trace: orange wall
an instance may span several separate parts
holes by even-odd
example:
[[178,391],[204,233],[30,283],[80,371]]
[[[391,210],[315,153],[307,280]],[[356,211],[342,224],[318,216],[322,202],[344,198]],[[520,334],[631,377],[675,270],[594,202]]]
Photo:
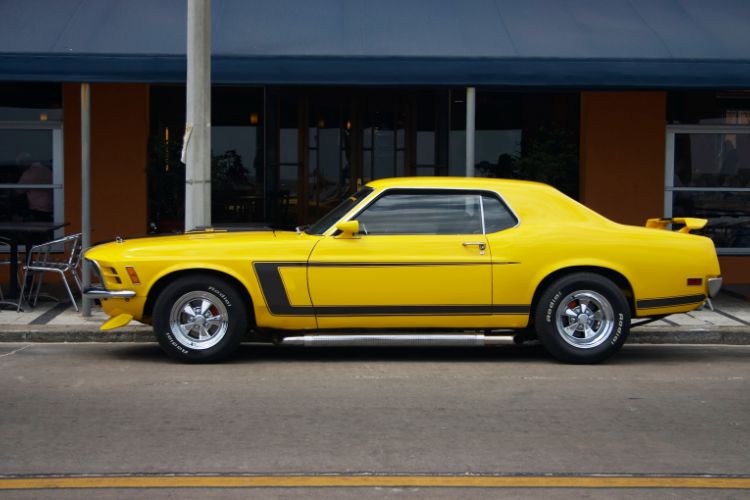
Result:
[[[91,206],[92,242],[110,240],[119,235],[142,235],[147,233],[147,145],[149,129],[149,85],[115,84],[91,84],[91,150],[92,190]],[[63,92],[64,122],[65,203],[65,220],[71,223],[65,230],[69,232],[79,231],[81,226],[81,179],[80,84],[65,84]]]
[[641,225],[650,217],[659,217],[663,214],[665,146],[666,126],[666,94],[662,92],[581,92],[580,160],[581,164],[581,199],[583,203],[600,213],[618,222]]
[[[666,128],[666,94],[662,92],[581,92],[580,160],[581,164],[581,199],[583,203],[613,220],[624,223],[642,225],[648,217],[659,217],[663,215],[665,152]],[[750,257],[726,256],[719,259],[726,284],[750,283]]]
[[724,278],[724,283],[729,285],[734,284],[750,284],[750,257],[746,256],[723,256],[719,258],[722,274]]

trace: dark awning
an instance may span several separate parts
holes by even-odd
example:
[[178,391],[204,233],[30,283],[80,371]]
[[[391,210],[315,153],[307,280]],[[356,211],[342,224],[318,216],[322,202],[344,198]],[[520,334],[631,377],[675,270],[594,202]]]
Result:
[[[213,0],[213,82],[220,83],[275,84],[435,85],[483,85],[577,87],[672,88],[680,87],[749,88],[750,80],[750,0],[269,0],[264,2],[241,0]],[[0,0],[0,80],[63,81],[175,82],[185,81],[186,0]]]

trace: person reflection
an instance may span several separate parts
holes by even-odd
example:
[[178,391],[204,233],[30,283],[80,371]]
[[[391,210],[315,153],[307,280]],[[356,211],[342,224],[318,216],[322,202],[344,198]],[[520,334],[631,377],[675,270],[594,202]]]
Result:
[[[29,188],[16,190],[20,194],[26,193],[27,209],[23,214],[19,214],[24,220],[37,221],[53,221],[53,204],[52,191],[50,188],[40,189],[34,189]],[[16,184],[52,184],[53,180],[51,168],[39,162],[33,161],[31,155],[27,153],[22,153],[17,156],[16,161],[17,165],[24,169]]]

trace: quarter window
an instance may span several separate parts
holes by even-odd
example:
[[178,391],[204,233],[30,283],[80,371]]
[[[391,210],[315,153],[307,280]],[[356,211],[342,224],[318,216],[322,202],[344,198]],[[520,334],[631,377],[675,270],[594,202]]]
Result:
[[517,224],[517,220],[507,207],[497,198],[491,196],[483,195],[482,200],[485,223],[485,232],[489,234],[501,231],[513,227]]

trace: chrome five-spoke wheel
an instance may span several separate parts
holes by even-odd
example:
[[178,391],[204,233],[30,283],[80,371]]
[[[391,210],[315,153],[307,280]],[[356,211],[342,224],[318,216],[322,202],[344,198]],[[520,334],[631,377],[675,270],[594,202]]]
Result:
[[218,297],[210,293],[202,291],[192,291],[178,298],[171,309],[169,320],[169,327],[176,340],[181,344],[192,349],[207,349],[219,343],[226,333],[229,319],[226,307]]
[[592,348],[598,346],[608,338],[614,325],[614,312],[611,304],[605,297],[595,291],[587,290],[581,290],[569,294],[559,303],[556,313],[556,326],[562,337],[570,345],[580,348]]

